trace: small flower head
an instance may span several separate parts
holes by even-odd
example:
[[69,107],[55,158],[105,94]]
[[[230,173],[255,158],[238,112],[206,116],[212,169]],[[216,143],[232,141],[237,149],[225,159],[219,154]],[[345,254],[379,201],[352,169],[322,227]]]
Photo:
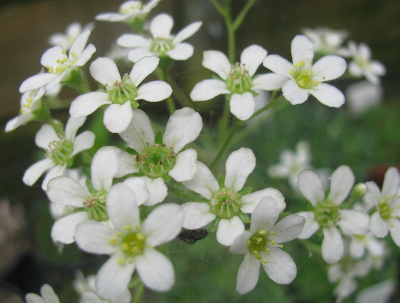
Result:
[[64,33],[56,33],[49,37],[48,42],[50,45],[57,46],[61,46],[64,50],[68,51],[71,48],[72,44],[75,40],[82,32],[87,31],[92,31],[94,27],[94,24],[92,23],[87,24],[83,29],[82,26],[79,22],[74,22],[69,25],[66,29],[65,35]]
[[314,51],[321,54],[326,55],[342,55],[345,53],[343,48],[341,48],[344,41],[348,36],[347,32],[343,30],[333,30],[326,28],[307,29],[309,28],[303,30],[304,35],[308,37],[312,41],[314,45]]

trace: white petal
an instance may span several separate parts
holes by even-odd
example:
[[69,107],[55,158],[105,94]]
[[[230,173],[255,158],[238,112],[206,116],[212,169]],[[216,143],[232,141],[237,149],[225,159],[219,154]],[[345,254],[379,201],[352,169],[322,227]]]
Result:
[[23,181],[26,185],[30,186],[34,184],[45,171],[55,166],[55,165],[51,159],[46,158],[46,159],[37,162],[30,166],[25,172],[23,177]]
[[245,230],[242,234],[236,237],[232,245],[229,249],[230,252],[236,254],[244,254],[248,251],[248,247],[247,244],[252,235],[250,231]]
[[263,259],[268,260],[268,263],[260,262],[270,279],[279,284],[288,284],[293,281],[297,274],[297,268],[293,260],[290,255],[280,249],[275,247],[271,247],[269,254],[262,253]]
[[376,213],[372,214],[370,223],[370,227],[372,234],[379,238],[381,238],[385,237],[388,233],[389,229],[386,223],[381,217],[379,213],[380,212],[374,212]]
[[243,120],[244,121],[250,118],[254,112],[255,107],[255,103],[253,95],[249,92],[246,92],[242,94],[233,94],[230,101],[230,110],[232,114],[236,116],[239,120]]
[[244,259],[239,268],[237,279],[236,289],[238,293],[243,294],[247,293],[253,289],[256,285],[258,281],[259,276],[260,262],[250,253],[246,253]]
[[271,197],[266,196],[260,201],[254,210],[252,214],[251,222],[250,227],[250,232],[253,234],[261,230],[269,231],[277,220],[280,213],[278,206],[275,200]]
[[274,235],[271,235],[269,239],[274,240],[278,243],[284,243],[293,239],[297,238],[302,231],[305,223],[305,218],[301,216],[295,215],[289,215],[280,221],[273,227]]
[[190,94],[190,98],[194,101],[204,101],[209,100],[220,94],[228,94],[231,92],[226,88],[226,84],[223,81],[215,79],[207,79],[197,83],[193,89]]
[[283,211],[285,209],[286,205],[284,197],[280,191],[276,189],[272,188],[265,188],[267,189],[260,190],[247,195],[243,196],[241,200],[242,204],[241,210],[245,213],[252,213],[254,209],[261,199],[266,196],[271,197],[277,202],[278,207],[279,211]]
[[300,239],[307,239],[313,235],[319,228],[319,224],[315,221],[315,216],[314,212],[300,212],[296,215],[303,216],[306,220],[303,230],[298,237]]
[[[297,83],[293,80],[289,80],[284,83],[284,84],[282,88],[282,91],[285,98],[286,99],[293,105],[304,103],[308,98],[309,93],[308,90],[300,88]],[[325,83],[323,83],[316,86],[319,87]]]
[[320,200],[321,202],[325,197],[325,195],[321,181],[318,176],[314,171],[310,170],[303,170],[298,177],[298,186],[300,191],[306,199],[310,201],[314,208]]
[[368,214],[365,213],[360,211],[352,210],[341,210],[341,219],[338,223],[338,224],[342,229],[345,233],[350,234],[363,235],[367,234],[369,230],[370,222]]
[[168,38],[170,37],[170,33],[173,26],[174,21],[173,21],[172,17],[166,14],[160,14],[158,15],[152,19],[150,26],[150,31],[154,39],[159,38]]
[[346,61],[342,58],[338,56],[331,55],[329,56],[324,56],[313,65],[312,66],[312,71],[314,72],[313,76],[313,80],[319,81],[319,82],[332,80],[337,78],[341,76],[346,70],[347,66]]
[[58,141],[60,140],[52,126],[48,124],[44,124],[39,130],[36,135],[35,137],[35,141],[36,145],[44,149],[50,148],[49,147],[49,143],[53,141]]
[[93,92],[78,96],[71,104],[70,111],[69,111],[71,116],[76,118],[82,116],[87,116],[92,113],[96,110],[101,106],[105,104],[111,104],[111,100],[109,102],[107,93],[99,92]]
[[93,132],[89,131],[85,131],[79,135],[75,138],[74,143],[73,152],[71,153],[71,157],[75,155],[84,150],[90,149],[94,144],[95,136]]
[[125,34],[118,38],[116,42],[119,46],[131,48],[142,47],[148,48],[149,46],[150,45],[148,40],[143,37],[139,35],[133,34]]
[[163,179],[161,178],[157,178],[155,179],[147,177],[144,177],[149,192],[149,196],[148,199],[144,205],[149,206],[151,206],[161,202],[164,200],[168,193],[168,189]]
[[55,293],[51,286],[50,286],[46,284],[42,286],[40,292],[41,290],[41,295],[45,301],[47,303],[59,303],[59,301],[58,297]]
[[110,239],[115,237],[117,232],[111,228],[107,225],[103,223],[92,221],[87,221],[80,224],[76,227],[75,238],[77,245],[83,250],[87,252],[98,254],[111,254],[115,252],[119,248],[110,244]]
[[92,160],[91,167],[91,178],[93,186],[96,190],[104,190],[108,192],[111,188],[113,179],[118,170],[118,160],[114,150],[112,147],[103,147],[97,151]]
[[269,69],[276,74],[286,77],[287,79],[291,78],[290,71],[294,69],[294,67],[292,63],[278,55],[268,55],[263,62],[264,66]]
[[233,189],[237,191],[242,189],[247,178],[250,173],[254,170],[256,163],[256,159],[252,150],[248,148],[240,148],[240,149],[231,153],[228,158],[226,162],[226,167],[225,186]]
[[76,66],[82,66],[86,64],[92,56],[93,54],[96,50],[95,46],[93,44],[89,44],[84,50],[81,54],[77,60],[74,64]]
[[81,296],[82,303],[103,303],[103,302],[96,293],[95,293],[91,291],[85,291]]
[[68,120],[68,121],[65,128],[65,136],[68,140],[72,141],[75,139],[77,131],[84,123],[86,121],[86,117],[82,117],[76,118],[70,117]]
[[277,74],[272,73],[268,73],[268,74],[261,75],[255,78],[252,82],[253,86],[252,85],[252,90],[260,89],[269,91],[276,90],[280,89],[289,78],[288,77]]
[[133,83],[137,88],[141,82],[156,69],[159,63],[159,58],[155,56],[148,56],[150,57],[145,57],[137,61],[134,65],[130,74],[131,79]]
[[354,184],[355,179],[352,171],[348,166],[342,165],[335,170],[332,174],[331,179],[331,183],[330,192],[327,199],[334,201],[338,204],[341,204],[348,195]]
[[173,43],[176,45],[187,39],[196,33],[199,29],[202,24],[202,22],[198,21],[199,22],[194,22],[190,24],[184,28],[177,34],[173,40]]
[[390,302],[390,298],[393,293],[396,289],[396,283],[392,280],[386,280],[379,283],[368,287],[364,289],[359,292],[356,298],[356,303],[385,303]]
[[42,185],[42,189],[46,191],[47,190],[47,186],[50,180],[56,177],[61,176],[62,176],[66,168],[66,164],[64,165],[57,165],[50,169],[43,180]]
[[382,191],[382,195],[386,198],[389,196],[395,196],[398,190],[399,190],[400,182],[400,176],[398,170],[394,167],[390,167],[385,174],[384,182],[383,184]]
[[51,236],[53,241],[57,241],[66,244],[72,244],[75,240],[75,233],[77,225],[89,219],[87,212],[79,212],[72,214],[62,218],[56,221],[53,226],[51,232]]
[[259,66],[263,61],[267,55],[267,51],[263,48],[257,45],[252,45],[243,50],[241,54],[241,56],[240,63],[245,65],[245,69],[247,70],[250,76],[253,76],[257,70]]
[[90,72],[93,78],[97,81],[104,85],[106,84],[109,85],[113,85],[116,80],[121,81],[121,77],[118,69],[114,61],[109,58],[103,57],[101,57],[92,62],[90,66]]
[[41,64],[46,67],[47,66],[54,66],[54,65],[58,66],[60,64],[56,61],[67,59],[65,52],[62,47],[58,46],[57,46],[50,48],[44,52],[41,59]]
[[[137,173],[139,170],[138,166],[138,162],[134,159],[133,155],[130,154],[121,150],[120,149],[115,147],[114,151],[115,151],[118,161],[118,171],[115,176],[115,178],[120,178],[132,173]],[[138,201],[138,204],[140,205],[143,203]]]
[[144,179],[139,177],[132,177],[125,180],[124,180],[123,184],[130,188],[133,192],[135,194],[136,200],[138,205],[142,205],[148,199],[149,193],[147,186],[147,185]]
[[210,212],[210,206],[206,203],[188,202],[181,206],[184,213],[183,227],[191,230],[200,228],[205,226],[211,222],[216,218],[216,215]]
[[103,21],[114,22],[118,22],[122,21],[126,19],[126,15],[124,15],[117,13],[101,13],[103,14],[96,15],[95,19],[98,20]]
[[323,228],[324,238],[322,244],[322,256],[324,260],[328,263],[332,264],[338,262],[342,258],[344,250],[343,240],[338,230],[334,226],[329,228]]
[[192,45],[187,43],[181,43],[177,45],[176,44],[175,48],[170,51],[167,52],[168,56],[175,60],[186,60],[192,56],[194,51],[194,49]]
[[175,111],[171,116],[168,121],[163,138],[163,143],[167,144],[168,147],[174,147],[174,152],[178,153],[183,147],[192,142],[198,137],[201,131],[203,126],[201,116],[197,112],[190,108],[185,108]]
[[83,32],[82,32],[74,41],[71,46],[69,53],[69,59],[73,59],[76,57],[72,56],[72,53],[75,53],[77,58],[79,58],[87,43],[89,37],[91,33],[92,32],[88,30]]
[[398,247],[400,247],[400,222],[398,219],[394,219],[392,220],[391,221],[392,226],[391,224],[389,231],[390,229],[390,233],[393,240]]
[[182,182],[183,185],[189,189],[199,194],[208,199],[211,199],[213,192],[219,191],[219,186],[216,179],[212,173],[205,164],[201,163],[202,162],[197,162],[198,171],[191,180]]
[[212,71],[216,73],[221,79],[226,80],[228,77],[231,67],[231,65],[226,55],[223,53],[219,51],[210,50],[208,51],[204,51],[203,56],[203,60],[202,62],[203,66]]
[[50,201],[57,204],[74,206],[75,207],[83,207],[83,203],[86,199],[90,197],[90,193],[86,188],[81,186],[77,181],[69,177],[64,176],[60,176],[51,180],[48,184],[46,192]]
[[151,52],[146,48],[142,48],[141,47],[137,48],[128,52],[128,59],[133,62],[137,62],[138,61],[142,58],[148,56],[154,56],[155,54]]
[[145,100],[151,102],[158,102],[164,100],[169,97],[172,93],[172,89],[170,85],[167,83],[163,81],[151,81],[140,86],[138,90],[138,94],[135,100]]
[[325,105],[332,107],[339,107],[343,105],[345,101],[345,98],[343,94],[340,90],[333,86],[325,83],[321,83],[316,87],[314,88],[309,90],[309,93],[313,95],[316,99]]
[[189,149],[182,152],[177,155],[175,164],[172,170],[168,174],[175,180],[179,182],[187,181],[193,178],[198,169],[197,166],[197,152],[193,149]]
[[46,303],[41,296],[38,295],[33,293],[28,293],[25,298],[26,298],[27,303]]
[[168,291],[173,285],[175,281],[174,272],[173,267],[169,259],[159,252],[153,249],[148,249],[141,255],[137,256],[135,261],[140,278],[146,286],[153,290],[158,291]]
[[126,101],[123,105],[117,104],[112,104],[105,110],[103,120],[104,124],[109,131],[113,133],[120,133],[126,130],[128,126],[132,120],[132,113],[130,101]]
[[314,48],[313,44],[306,36],[302,35],[297,35],[292,41],[291,46],[291,50],[293,62],[294,66],[303,60],[306,64],[311,62],[313,58],[314,54]]
[[140,215],[138,206],[134,192],[128,187],[124,183],[119,183],[114,185],[110,191],[107,196],[107,212],[109,217],[116,229],[123,230],[125,226],[140,226]]
[[182,228],[183,218],[184,220],[184,214],[180,206],[176,204],[169,203],[159,206],[150,213],[143,223],[142,227],[142,231],[145,236],[146,234],[146,244],[153,246],[157,246],[164,243],[168,242],[174,239],[180,232]]
[[21,85],[19,89],[20,93],[24,93],[25,92],[37,89],[46,85],[58,77],[56,75],[48,73],[43,73],[41,74],[35,75],[25,80]]
[[34,115],[30,113],[25,113],[27,114],[20,115],[12,119],[7,122],[5,128],[5,132],[9,132],[15,130],[15,129],[29,121],[34,119],[35,117]]
[[137,151],[140,153],[143,149],[147,147],[147,142],[150,146],[154,145],[154,132],[149,118],[142,110],[134,108],[136,109],[132,109],[132,121],[129,125],[126,130],[120,133],[121,138],[129,144]]
[[362,257],[365,253],[365,246],[362,242],[357,240],[354,238],[352,238],[350,244],[349,249],[350,255],[354,258],[358,259]]
[[221,244],[227,246],[229,246],[233,244],[234,239],[238,236],[243,233],[244,229],[244,225],[240,218],[236,216],[235,216],[230,219],[221,219],[219,223],[216,235],[217,237],[217,241]]
[[378,206],[379,201],[380,203],[381,196],[381,192],[379,188],[376,184],[377,183],[370,181],[372,182],[366,182],[366,189],[367,187],[365,198],[366,196],[367,201],[372,205],[374,205]]
[[118,254],[114,254],[107,262],[103,264],[96,276],[96,286],[97,292],[102,298],[109,299],[113,299],[120,294],[126,290],[130,281],[131,281],[132,275],[135,269],[135,264],[132,262],[126,262],[121,265],[118,261],[123,255]]

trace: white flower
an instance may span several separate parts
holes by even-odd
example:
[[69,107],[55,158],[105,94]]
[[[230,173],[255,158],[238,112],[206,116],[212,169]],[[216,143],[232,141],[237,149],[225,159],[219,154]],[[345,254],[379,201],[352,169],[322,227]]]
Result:
[[386,303],[390,302],[391,295],[395,291],[396,287],[395,281],[391,280],[385,280],[385,281],[375,284],[364,289],[360,291],[356,298],[355,303]]
[[82,126],[87,117],[75,118],[70,117],[65,128],[65,134],[57,133],[52,126],[48,124],[44,124],[40,129],[36,135],[35,140],[36,145],[46,150],[46,159],[40,161],[30,166],[25,172],[23,178],[23,182],[31,187],[45,171],[50,170],[44,179],[41,187],[46,190],[49,180],[55,177],[62,175],[65,169],[73,164],[73,159],[75,155],[82,151],[89,149],[93,146],[95,137],[91,131],[85,131],[77,136],[76,135],[78,128]]
[[102,57],[95,60],[90,67],[90,72],[93,78],[99,82],[105,87],[105,91],[100,91],[88,93],[80,96],[73,101],[70,108],[70,116],[77,117],[87,116],[105,104],[109,105],[105,111],[103,121],[106,127],[110,132],[117,133],[124,131],[132,120],[132,114],[131,107],[138,107],[137,100],[145,100],[151,102],[157,102],[168,98],[172,92],[170,85],[163,81],[153,81],[140,85],[143,80],[156,69],[160,59],[152,55],[151,57],[146,57],[136,63],[133,67],[130,75],[125,74],[122,80],[117,67],[114,61],[108,58]]
[[55,293],[51,286],[47,284],[44,284],[41,288],[41,296],[32,293],[28,293],[25,298],[26,298],[27,303],[60,303],[58,297]]
[[400,197],[398,193],[400,186],[400,178],[398,170],[394,167],[390,167],[386,172],[382,190],[382,192],[374,182],[367,182],[366,185],[367,186],[366,199],[376,207],[376,212],[373,213],[371,217],[371,225],[370,227],[371,231],[376,237],[381,238],[385,237],[388,233],[390,231],[391,236],[396,245],[400,247],[400,222],[399,218],[400,214]]
[[350,74],[356,77],[360,77],[365,76],[368,81],[375,85],[380,84],[379,76],[385,76],[386,70],[383,64],[375,60],[371,60],[371,50],[366,44],[362,43],[358,46],[353,42],[351,40],[349,43],[349,50],[354,60],[349,63],[349,70]]
[[182,42],[196,33],[202,24],[202,22],[193,22],[180,31],[176,36],[171,35],[171,31],[174,21],[171,16],[164,14],[158,14],[151,22],[150,29],[153,39],[146,39],[140,35],[130,34],[125,34],[117,40],[117,44],[123,47],[136,48],[128,53],[129,60],[135,62],[144,57],[154,55],[161,58],[164,57],[169,57],[175,60],[185,60],[192,56],[193,52],[193,46],[190,44]]
[[120,6],[119,13],[104,13],[100,14],[95,17],[96,20],[114,22],[133,23],[137,18],[141,21],[146,18],[148,14],[161,0],[149,0],[146,6],[140,1],[126,1]]
[[382,101],[383,94],[383,90],[381,86],[372,84],[366,80],[361,82],[355,83],[348,86],[346,90],[346,95],[347,103],[351,112],[356,115],[359,115],[363,113],[368,110],[368,109],[377,105]]
[[32,120],[36,119],[35,111],[41,107],[41,99],[44,94],[45,90],[43,87],[35,90],[28,91],[22,94],[20,102],[21,107],[20,112],[18,116],[8,121],[6,125],[5,130],[7,132],[14,130],[23,124]]
[[338,226],[347,234],[365,235],[369,229],[369,216],[363,212],[355,210],[341,210],[340,205],[348,195],[354,184],[354,176],[351,170],[348,166],[339,166],[333,173],[331,179],[331,185],[329,195],[326,197],[321,181],[316,173],[311,170],[305,170],[299,174],[298,185],[300,191],[307,200],[309,200],[313,207],[312,211],[297,213],[306,218],[306,223],[302,232],[299,236],[300,239],[305,239],[311,237],[321,226],[324,237],[322,244],[322,257],[328,263],[334,263],[338,261],[342,258],[344,251],[344,246],[342,237],[337,227]]
[[107,211],[114,228],[108,226],[98,222],[88,221],[78,225],[76,232],[76,240],[79,247],[87,252],[98,254],[108,254],[112,257],[100,268],[96,280],[96,288],[100,296],[107,299],[112,299],[125,291],[131,279],[133,272],[137,269],[140,278],[147,287],[157,291],[168,291],[174,283],[174,271],[171,263],[164,255],[157,251],[154,247],[172,240],[178,235],[182,227],[183,214],[179,206],[174,204],[163,204],[151,212],[141,225],[139,208],[133,191],[123,184],[115,184],[107,198]]
[[317,53],[321,53],[327,55],[348,55],[349,52],[345,49],[341,47],[343,42],[348,36],[348,32],[341,30],[342,31],[335,30],[331,30],[327,28],[323,28],[309,29],[303,29],[304,35],[308,37],[312,41],[314,45],[314,51]]
[[25,80],[21,85],[19,90],[22,93],[40,88],[40,87],[45,86],[46,90],[52,90],[58,86],[63,81],[68,79],[72,70],[77,70],[87,62],[95,51],[94,45],[90,44],[85,48],[88,39],[91,32],[89,31],[85,31],[76,38],[69,51],[67,57],[66,52],[61,46],[56,46],[49,49],[44,53],[41,59],[41,64],[48,69],[48,73],[42,73],[31,77]]
[[174,112],[169,119],[161,142],[156,142],[155,135],[149,117],[142,111],[138,109],[133,109],[132,112],[133,117],[132,122],[125,131],[120,134],[121,138],[129,144],[138,154],[134,156],[121,151],[119,154],[120,170],[117,176],[121,177],[127,174],[140,172],[143,176],[137,177],[145,181],[149,192],[148,200],[144,204],[149,206],[163,201],[168,192],[164,179],[168,180],[169,176],[179,182],[190,180],[198,170],[197,165],[197,152],[193,149],[189,149],[181,151],[185,146],[195,140],[201,132],[202,126],[202,120],[200,115],[192,109],[188,108],[184,108]]
[[264,89],[271,90],[276,90],[282,88],[283,95],[292,105],[304,103],[310,94],[324,104],[331,107],[340,107],[345,101],[343,93],[335,87],[325,83],[320,83],[340,77],[346,71],[346,62],[343,58],[334,55],[324,56],[315,63],[312,62],[314,54],[313,43],[306,37],[302,35],[298,35],[293,39],[291,47],[293,63],[290,62],[278,55],[268,55],[262,64],[275,73],[264,75],[267,84]]
[[75,40],[82,32],[87,31],[92,31],[94,27],[94,24],[92,23],[87,24],[82,30],[82,25],[78,22],[73,22],[67,27],[65,35],[64,33],[56,33],[49,37],[48,42],[50,45],[57,46],[61,46],[64,50],[68,50],[71,48],[72,44]]
[[258,45],[252,45],[243,50],[240,62],[233,65],[230,64],[226,55],[221,52],[212,50],[204,52],[203,66],[218,74],[220,79],[210,79],[204,80],[196,84],[191,93],[190,96],[193,101],[202,101],[209,100],[220,94],[228,94],[230,99],[230,109],[231,113],[241,120],[247,120],[255,112],[254,90],[260,89],[265,90],[268,82],[264,75],[253,76],[267,55],[267,51]]
[[279,211],[282,211],[286,206],[283,195],[277,190],[273,188],[266,188],[250,194],[249,188],[243,188],[245,182],[248,176],[255,167],[256,161],[253,151],[247,148],[242,148],[231,153],[226,162],[226,173],[224,181],[218,182],[206,165],[200,162],[197,163],[198,167],[198,171],[191,180],[183,182],[184,186],[194,191],[204,197],[208,201],[204,202],[189,202],[182,205],[185,216],[183,227],[190,230],[200,228],[212,222],[212,229],[217,229],[217,240],[221,245],[230,246],[238,235],[242,234],[244,230],[243,220],[248,223],[248,216],[244,213],[252,213],[256,206],[263,197],[272,197],[278,204]]
[[273,177],[288,178],[290,184],[293,188],[297,188],[297,184],[298,176],[301,171],[305,169],[311,168],[310,163],[311,158],[308,143],[304,141],[299,141],[296,146],[296,151],[294,152],[290,150],[283,150],[280,156],[280,163],[272,166],[268,168],[268,174]]
[[245,254],[244,260],[241,265],[237,277],[237,283],[236,290],[241,294],[247,293],[253,289],[258,281],[260,264],[262,265],[268,276],[275,282],[279,284],[290,284],[296,276],[297,270],[295,263],[287,253],[281,250],[283,247],[282,243],[295,239],[302,231],[305,221],[301,216],[293,215],[289,215],[276,224],[281,210],[276,200],[271,197],[264,197],[255,208],[251,218],[250,231],[245,231],[235,239],[229,251],[238,254]]
[[383,256],[385,252],[385,243],[378,240],[372,233],[368,233],[365,235],[352,235],[350,242],[349,251],[350,255],[356,259],[362,258],[365,254],[367,250],[370,255],[376,257]]

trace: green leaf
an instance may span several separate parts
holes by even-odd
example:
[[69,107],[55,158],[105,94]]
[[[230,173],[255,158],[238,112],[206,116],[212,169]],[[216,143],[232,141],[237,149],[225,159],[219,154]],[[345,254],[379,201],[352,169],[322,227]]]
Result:
[[133,155],[138,155],[139,153],[134,149],[130,147],[125,147],[125,151],[130,154]]
[[217,230],[220,220],[220,218],[217,218],[213,221],[212,222],[210,228],[211,231],[214,232]]

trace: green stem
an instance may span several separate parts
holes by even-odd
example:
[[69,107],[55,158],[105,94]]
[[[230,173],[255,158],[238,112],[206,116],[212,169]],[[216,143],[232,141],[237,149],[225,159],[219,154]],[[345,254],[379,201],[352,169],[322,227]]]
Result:
[[139,303],[141,299],[144,289],[144,285],[143,282],[141,282],[138,287],[136,292],[136,296],[135,297],[133,303]]
[[[271,101],[266,105],[262,108],[253,114],[247,121],[251,120],[252,119],[259,115],[265,111],[271,108],[281,101],[283,99],[285,99],[283,95],[281,95],[281,96]],[[272,99],[274,96],[273,94]]]
[[304,247],[309,249],[311,251],[320,255],[321,255],[321,248],[320,246],[313,243],[307,240],[302,239],[298,239],[298,240]]
[[222,16],[224,17],[225,15],[225,11],[221,4],[216,0],[210,0],[210,1],[214,6],[216,9],[221,15]]
[[199,198],[195,196],[195,195],[183,192],[183,189],[182,189],[178,187],[179,182],[177,185],[174,185],[170,183],[168,183],[168,191],[176,196],[185,199],[187,202],[187,200],[192,201],[197,201],[195,200]]
[[[156,70],[156,73],[159,79],[165,82],[168,76],[167,76],[168,74],[166,69],[158,67]],[[172,100],[171,96],[167,98],[167,104],[169,112],[172,115],[175,111],[176,110],[173,99]]]
[[236,31],[237,30],[244,20],[245,17],[248,12],[255,2],[257,0],[248,0],[243,8],[233,23],[233,27]]
[[229,100],[227,99],[225,99],[224,107],[223,109],[223,113],[218,125],[218,139],[221,140],[221,139],[226,137],[229,121],[230,113],[229,104]]

